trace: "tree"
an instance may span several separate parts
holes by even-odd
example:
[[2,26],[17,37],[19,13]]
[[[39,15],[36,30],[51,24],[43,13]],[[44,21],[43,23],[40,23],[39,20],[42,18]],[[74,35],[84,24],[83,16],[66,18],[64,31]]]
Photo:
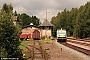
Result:
[[30,16],[24,13],[18,16],[21,23],[19,24],[23,27],[29,25],[31,23],[32,23],[36,26],[39,26],[40,24],[40,20],[35,16]]
[[74,37],[79,38],[80,36],[80,29],[78,24],[77,24],[74,29],[73,36]]
[[11,4],[9,5],[8,6],[5,2],[5,4],[3,4],[3,6],[1,10],[7,13],[9,13],[13,11],[13,8]]
[[14,16],[17,16],[17,13],[15,9]]
[[[2,11],[0,11],[0,48],[1,46],[0,51],[1,52],[0,57],[17,57],[18,56],[20,52],[19,45],[20,45],[19,36],[20,33],[18,28],[16,28],[18,27],[13,24],[14,17],[13,19],[12,6],[10,5],[4,4],[2,8]],[[7,12],[8,11],[10,12]],[[4,55],[4,53],[5,53],[5,54]]]
[[54,27],[55,32],[58,28],[65,28],[67,31],[67,36],[72,36],[78,38],[85,38],[90,37],[90,32],[89,34],[90,30],[90,25],[89,27],[90,23],[90,9],[89,5],[90,7],[90,2],[87,2],[85,5],[81,6],[79,7],[81,8],[73,8],[70,10],[66,10],[65,8],[62,12],[58,12],[57,16],[52,17],[51,22],[54,26],[55,28]]
[[36,26],[39,26],[40,25],[40,21],[36,16],[32,16],[31,18],[31,22]]
[[28,15],[24,13],[20,15],[19,16],[19,20],[21,23],[22,28],[23,26],[27,26],[29,24],[30,20]]

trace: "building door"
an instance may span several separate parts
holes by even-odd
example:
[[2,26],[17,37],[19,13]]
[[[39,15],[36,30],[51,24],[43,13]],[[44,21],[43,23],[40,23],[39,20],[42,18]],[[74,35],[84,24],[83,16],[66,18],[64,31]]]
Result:
[[33,35],[32,33],[32,38],[35,39],[40,39],[40,32],[38,30],[34,30]]

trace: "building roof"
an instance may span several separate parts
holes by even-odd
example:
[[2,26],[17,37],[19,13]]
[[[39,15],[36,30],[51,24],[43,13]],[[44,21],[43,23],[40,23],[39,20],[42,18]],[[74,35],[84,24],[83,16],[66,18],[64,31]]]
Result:
[[48,20],[44,19],[44,22],[39,26],[53,26]]

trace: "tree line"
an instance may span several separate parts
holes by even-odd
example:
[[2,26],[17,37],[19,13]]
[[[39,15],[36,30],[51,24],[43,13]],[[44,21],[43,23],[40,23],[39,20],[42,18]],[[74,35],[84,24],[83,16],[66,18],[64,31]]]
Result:
[[72,36],[78,38],[85,38],[90,37],[90,9],[89,5],[90,7],[90,2],[85,3],[87,4],[81,6],[78,8],[72,8],[71,10],[67,10],[66,7],[62,12],[58,12],[57,16],[53,16],[51,20],[51,22],[54,26],[53,33],[54,36],[56,36],[56,30],[62,28],[66,29],[67,31],[67,36]]
[[41,24],[40,19],[35,16],[32,15],[32,16],[27,15],[26,13],[18,14],[17,13],[15,10],[14,15],[15,16],[17,16],[17,20],[19,25],[22,27],[29,25],[31,24],[29,23],[33,23],[35,26],[39,26]]

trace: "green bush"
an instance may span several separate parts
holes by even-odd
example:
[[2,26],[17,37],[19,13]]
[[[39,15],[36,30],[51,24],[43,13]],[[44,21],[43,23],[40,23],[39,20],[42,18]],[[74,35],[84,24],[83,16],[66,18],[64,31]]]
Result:
[[45,36],[42,36],[41,39],[44,40],[45,38]]

